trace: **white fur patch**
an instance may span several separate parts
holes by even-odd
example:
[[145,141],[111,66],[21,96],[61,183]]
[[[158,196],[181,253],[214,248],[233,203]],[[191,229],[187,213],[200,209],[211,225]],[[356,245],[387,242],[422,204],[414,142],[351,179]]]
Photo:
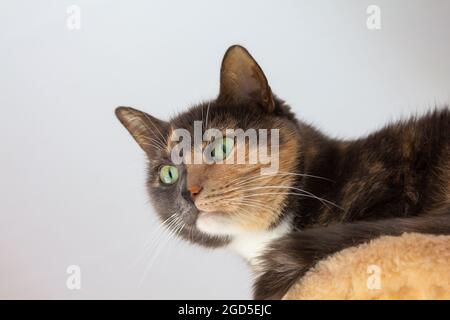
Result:
[[219,235],[231,236],[232,238],[229,248],[236,252],[249,262],[251,266],[257,268],[258,258],[273,241],[289,233],[292,229],[292,218],[286,218],[276,227],[270,230],[258,231],[248,231],[238,227],[232,223],[232,220],[219,213],[202,213],[199,216],[196,222],[196,225],[199,230],[207,234],[214,235]]
[[258,258],[268,247],[273,241],[280,238],[288,233],[292,230],[292,226],[291,219],[285,219],[276,227],[270,230],[254,232],[248,232],[239,234],[235,236],[229,246],[232,250],[236,252],[244,258],[249,262],[251,266],[256,268],[258,263]]
[[233,224],[231,220],[227,217],[219,213],[211,213],[203,212],[199,214],[196,223],[196,225],[199,230],[207,234],[217,236],[232,236],[238,234],[242,231],[237,228]]

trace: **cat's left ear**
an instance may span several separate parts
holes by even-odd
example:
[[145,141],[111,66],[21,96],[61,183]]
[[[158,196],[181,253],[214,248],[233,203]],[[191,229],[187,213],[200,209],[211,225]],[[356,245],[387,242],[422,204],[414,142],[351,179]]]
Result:
[[275,110],[275,104],[271,89],[265,76],[262,70],[258,64],[244,47],[238,45],[234,45],[227,50],[222,61],[220,80],[220,90],[219,99],[238,103],[255,102],[265,108],[269,113]]
[[115,111],[117,117],[133,137],[139,145],[146,153],[151,158],[156,156],[160,156],[160,151],[166,147],[166,136],[170,125],[166,122],[158,119],[142,111],[127,107],[118,107]]

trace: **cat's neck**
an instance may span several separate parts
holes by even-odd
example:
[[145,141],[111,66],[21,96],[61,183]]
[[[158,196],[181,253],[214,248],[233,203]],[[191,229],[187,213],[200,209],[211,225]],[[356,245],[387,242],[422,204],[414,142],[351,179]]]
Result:
[[286,217],[277,225],[269,230],[250,232],[243,233],[235,236],[229,245],[230,249],[237,253],[245,259],[255,271],[258,269],[258,265],[261,261],[259,258],[264,252],[273,242],[289,233],[293,228],[292,217]]
[[[299,205],[298,201],[299,197],[293,196],[286,199],[286,209],[281,214],[282,218],[276,226],[268,230],[242,233],[235,235],[229,245],[229,248],[244,258],[250,265],[255,272],[259,270],[258,266],[261,262],[261,257],[274,241],[288,234],[296,228],[294,221],[299,213]],[[310,126],[299,122],[298,134],[299,142],[301,137],[308,141],[308,143],[301,142],[303,152],[299,154],[298,162],[302,162],[302,167],[306,169],[314,167],[315,158],[321,158],[321,152],[328,151],[329,147],[335,145],[331,140],[317,130]],[[298,174],[298,181],[293,182],[293,187],[303,187],[303,183],[307,180],[304,176]],[[300,154],[305,155],[300,161]]]

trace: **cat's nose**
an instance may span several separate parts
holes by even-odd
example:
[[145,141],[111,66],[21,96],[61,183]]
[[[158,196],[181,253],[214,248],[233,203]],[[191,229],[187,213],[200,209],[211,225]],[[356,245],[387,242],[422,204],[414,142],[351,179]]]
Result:
[[193,200],[195,200],[195,199],[202,190],[203,188],[201,186],[197,185],[192,185],[187,187]]

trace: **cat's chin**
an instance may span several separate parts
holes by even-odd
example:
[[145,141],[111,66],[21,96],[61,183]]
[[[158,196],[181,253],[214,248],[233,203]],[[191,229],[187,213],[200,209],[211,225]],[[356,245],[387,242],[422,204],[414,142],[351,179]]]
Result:
[[222,213],[218,212],[200,212],[198,216],[196,221],[196,225],[197,229],[206,234],[214,236],[228,236],[235,235],[239,232],[236,227],[228,216]]

